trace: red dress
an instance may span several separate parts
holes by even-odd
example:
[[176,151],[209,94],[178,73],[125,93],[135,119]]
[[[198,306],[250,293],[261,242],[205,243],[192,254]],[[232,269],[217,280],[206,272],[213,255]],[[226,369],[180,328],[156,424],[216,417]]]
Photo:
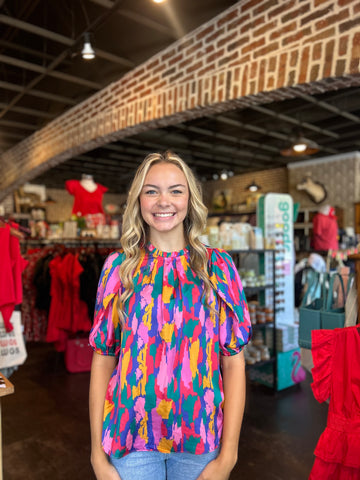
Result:
[[313,330],[312,335],[312,352],[314,364],[312,371],[313,378],[312,389],[315,397],[320,403],[330,398],[327,425],[319,440],[314,453],[316,457],[309,479],[314,480],[360,480],[360,326],[358,326],[328,330]]

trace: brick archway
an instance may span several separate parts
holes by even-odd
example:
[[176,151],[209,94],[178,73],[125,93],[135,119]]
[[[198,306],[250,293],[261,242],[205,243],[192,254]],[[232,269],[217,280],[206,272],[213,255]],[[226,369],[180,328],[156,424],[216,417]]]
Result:
[[0,200],[15,188],[50,168],[79,154],[116,140],[130,136],[145,130],[178,123],[211,113],[296,97],[299,91],[313,94],[360,84],[360,32],[360,0],[242,0],[209,22],[203,25],[129,73],[82,103],[76,106],[2,155],[0,163]]

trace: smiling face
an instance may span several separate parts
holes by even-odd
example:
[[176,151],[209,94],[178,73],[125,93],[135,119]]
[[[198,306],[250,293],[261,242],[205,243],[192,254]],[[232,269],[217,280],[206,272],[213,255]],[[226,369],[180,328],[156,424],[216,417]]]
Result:
[[169,243],[169,248],[183,249],[185,245],[184,229],[183,223],[188,211],[189,195],[189,190],[186,178],[182,170],[173,164],[169,163],[157,163],[150,168],[145,178],[144,184],[140,194],[140,207],[142,216],[150,230],[150,242],[162,249],[165,241]]

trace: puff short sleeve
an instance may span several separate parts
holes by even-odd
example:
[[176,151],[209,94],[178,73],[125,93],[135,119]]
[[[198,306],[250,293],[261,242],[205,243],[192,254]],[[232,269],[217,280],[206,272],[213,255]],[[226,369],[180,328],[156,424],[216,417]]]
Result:
[[122,261],[123,254],[115,252],[110,255],[106,259],[100,276],[97,293],[94,315],[94,322],[89,337],[89,342],[93,349],[99,354],[117,356],[120,350],[121,334],[121,325],[117,309],[117,300],[121,291],[121,284],[119,276],[119,267]]
[[209,273],[211,282],[219,298],[219,317],[220,329],[219,336],[221,353],[226,356],[234,355],[240,352],[249,341],[252,333],[250,318],[246,299],[239,274],[231,256],[225,251],[218,249],[212,249],[210,252]]
[[313,378],[313,382],[311,386],[314,396],[318,402],[325,402],[330,396],[331,390],[332,370],[332,361],[335,338],[335,330],[312,330],[312,354],[314,366],[311,371]]

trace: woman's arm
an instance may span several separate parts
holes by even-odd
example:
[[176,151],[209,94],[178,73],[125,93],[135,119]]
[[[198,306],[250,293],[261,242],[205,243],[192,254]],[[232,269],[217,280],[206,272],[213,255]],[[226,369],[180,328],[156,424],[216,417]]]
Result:
[[219,456],[213,461],[208,464],[198,478],[198,480],[227,480],[237,461],[238,453],[238,446],[245,405],[246,389],[245,366],[244,352],[231,356],[221,356],[221,361],[224,390],[224,420],[221,446]]
[[114,467],[110,464],[106,455],[102,448],[102,435],[103,417],[105,397],[109,380],[116,365],[117,358],[113,356],[100,355],[94,352],[92,361],[90,382],[89,403],[91,442],[91,463],[98,480],[119,480],[119,476]]

